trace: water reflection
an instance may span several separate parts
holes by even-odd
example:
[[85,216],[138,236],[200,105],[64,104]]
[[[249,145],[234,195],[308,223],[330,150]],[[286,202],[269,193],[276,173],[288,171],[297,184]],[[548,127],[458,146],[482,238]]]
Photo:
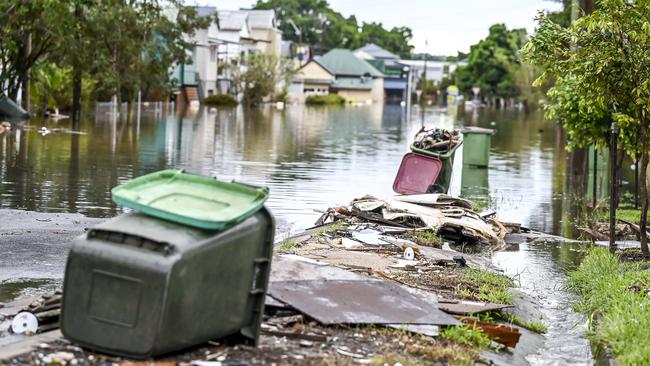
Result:
[[518,280],[520,288],[526,293],[538,301],[540,305],[539,309],[544,316],[544,323],[548,326],[545,345],[539,352],[528,357],[528,361],[535,365],[589,365],[593,364],[589,342],[584,338],[587,322],[584,316],[573,311],[573,305],[576,300],[575,295],[566,289],[566,274],[577,267],[584,257],[585,251],[580,245],[549,243],[547,244],[522,244],[519,251],[513,252],[502,252],[493,254],[493,262],[511,276]]
[[[421,111],[416,108],[409,112],[398,106],[376,106],[362,107],[312,108],[295,105],[281,111],[269,108],[246,111],[239,109],[201,109],[178,114],[159,108],[144,108],[141,121],[124,122],[103,110],[82,120],[80,127],[85,135],[58,133],[42,136],[35,130],[45,123],[35,120],[12,132],[0,136],[0,207],[57,212],[77,212],[96,217],[109,217],[121,212],[110,200],[110,189],[118,183],[149,172],[166,168],[182,168],[192,172],[271,186],[269,205],[283,224],[283,230],[309,227],[318,215],[315,211],[336,204],[344,204],[353,198],[367,193],[383,196],[390,195],[395,172],[415,133],[423,124]],[[503,220],[521,222],[543,231],[558,233],[561,214],[565,157],[564,143],[558,128],[537,114],[484,110],[476,112],[443,113],[427,109],[423,123],[428,127],[453,128],[465,124],[497,129],[492,141],[491,160],[489,169],[462,169],[462,159],[457,158],[456,181],[452,191],[485,201],[498,209]],[[49,128],[67,128],[70,121],[49,122]]]

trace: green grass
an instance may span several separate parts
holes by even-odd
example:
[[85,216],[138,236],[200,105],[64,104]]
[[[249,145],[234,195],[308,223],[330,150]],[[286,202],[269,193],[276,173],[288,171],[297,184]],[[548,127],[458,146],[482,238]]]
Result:
[[282,253],[291,251],[297,248],[298,248],[298,244],[295,241],[291,240],[284,240],[280,245],[275,248],[275,252]]
[[425,246],[435,246],[437,247],[442,245],[446,241],[439,236],[432,230],[415,230],[408,233],[409,236],[413,238],[417,244]]
[[570,274],[569,287],[579,295],[580,299],[576,305],[576,309],[587,314],[591,320],[589,337],[597,344],[607,345],[621,365],[633,365],[650,364],[650,317],[650,298],[643,292],[634,289],[650,289],[650,271],[642,269],[640,263],[621,263],[616,255],[611,254],[606,248],[594,248],[584,260],[578,269]]
[[306,98],[305,103],[308,105],[338,105],[343,104],[347,101],[345,98],[337,94],[328,94],[324,95],[311,95]]
[[[617,209],[616,212],[616,218],[626,220],[639,225],[641,213],[641,210],[633,209]],[[609,219],[609,214],[608,217]]]
[[463,298],[469,298],[487,302],[506,304],[512,304],[513,299],[509,289],[514,286],[513,280],[506,276],[487,271],[468,268],[464,268],[460,274],[461,285],[456,291],[456,295]]
[[492,341],[479,329],[468,326],[452,326],[441,330],[440,335],[443,338],[456,343],[476,347],[480,349],[485,349],[490,347]]
[[524,320],[517,316],[513,314],[507,313],[502,313],[500,318],[508,322],[519,326],[534,332],[542,334],[547,332],[547,325],[540,321],[528,321]]
[[330,234],[335,234],[341,227],[345,225],[345,221],[338,221],[323,227],[323,228],[319,229],[316,233],[313,234],[314,237],[320,237],[324,235],[325,234],[332,235]]

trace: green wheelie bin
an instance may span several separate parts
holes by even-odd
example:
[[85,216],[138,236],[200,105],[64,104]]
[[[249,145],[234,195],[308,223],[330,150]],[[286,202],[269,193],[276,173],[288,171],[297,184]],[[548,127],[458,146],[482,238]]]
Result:
[[[256,345],[258,340],[271,265],[275,225],[273,215],[262,205],[269,190],[245,185],[217,181],[208,177],[194,176],[174,171],[165,171],[134,179],[113,192],[113,199],[132,205],[131,199],[139,202],[141,212],[126,213],[96,226],[74,241],[66,264],[61,319],[61,330],[64,336],[86,348],[129,358],[144,359],[199,345],[211,340],[224,338]],[[212,221],[220,207],[224,221]],[[177,215],[191,215],[180,222],[173,220]],[[143,213],[151,209],[159,210],[152,215]]]
[[494,130],[485,128],[471,126],[469,127],[465,127],[462,131],[465,144],[463,151],[463,165],[469,165],[479,167],[487,167],[489,163],[489,159],[491,142],[491,138],[494,133]]
[[453,170],[453,163],[456,150],[464,143],[463,140],[459,140],[459,142],[449,150],[445,152],[435,152],[422,149],[416,147],[413,143],[410,148],[412,152],[419,154],[438,158],[442,163],[442,167],[434,186],[436,192],[426,192],[429,193],[447,193],[449,188]]

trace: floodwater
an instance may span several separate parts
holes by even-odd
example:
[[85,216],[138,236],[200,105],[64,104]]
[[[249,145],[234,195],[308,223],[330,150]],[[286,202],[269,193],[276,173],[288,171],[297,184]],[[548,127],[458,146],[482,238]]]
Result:
[[[450,111],[410,109],[391,105],[327,107],[288,106],[284,111],[268,108],[245,112],[240,109],[209,110],[202,109],[178,115],[157,104],[144,108],[140,122],[118,122],[103,108],[81,122],[82,135],[56,132],[43,136],[36,130],[45,124],[51,130],[70,127],[70,121],[48,122],[32,121],[24,128],[0,135],[0,207],[45,212],[76,212],[93,217],[110,217],[122,212],[110,201],[110,189],[119,183],[140,175],[165,168],[184,169],[190,172],[271,187],[268,204],[278,220],[279,237],[311,226],[324,209],[366,194],[391,196],[394,176],[413,136],[421,126],[449,128],[472,125],[496,129],[492,142],[490,167],[486,169],[462,168],[462,149],[457,152],[451,192],[474,199],[498,211],[501,220],[517,222],[536,230],[558,234],[563,233],[565,150],[565,143],[559,129],[536,113],[528,115],[515,111]],[[520,252],[498,253],[493,260],[509,274],[517,274],[523,289],[540,302],[549,324],[548,341],[541,354],[529,357],[533,364],[589,363],[591,355],[582,331],[585,321],[567,305],[572,298],[563,288],[567,270],[577,263],[579,256],[569,247],[553,245],[535,246],[522,245]],[[14,284],[0,283],[0,294],[17,292]],[[37,287],[43,281],[60,279],[28,279],[28,287]]]

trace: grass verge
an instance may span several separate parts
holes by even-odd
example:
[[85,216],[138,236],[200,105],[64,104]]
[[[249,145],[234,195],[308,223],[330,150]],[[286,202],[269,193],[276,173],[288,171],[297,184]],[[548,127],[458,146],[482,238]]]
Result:
[[579,295],[580,299],[576,305],[577,310],[587,314],[591,320],[589,337],[598,345],[606,345],[621,365],[633,365],[650,364],[650,331],[650,310],[650,299],[647,294],[650,287],[650,271],[642,269],[642,263],[620,263],[618,256],[611,254],[606,248],[594,248],[584,260],[578,269],[570,274],[569,287]]
[[408,236],[414,239],[415,242],[420,245],[427,246],[439,247],[446,241],[439,236],[432,230],[415,230],[407,233]]
[[448,340],[462,345],[471,346],[481,349],[486,349],[490,347],[491,341],[482,331],[476,328],[468,326],[453,326],[443,329],[440,333],[441,337]]
[[325,234],[330,234],[328,235],[334,234],[343,226],[346,224],[345,221],[338,221],[323,227],[323,228],[319,229],[316,233],[313,234],[314,237],[320,237],[324,235]]
[[513,299],[509,289],[514,286],[513,280],[506,276],[487,271],[468,268],[464,268],[459,277],[461,282],[455,292],[457,296],[470,299],[488,302],[506,304],[513,304]]
[[280,245],[276,247],[274,251],[277,253],[285,253],[293,250],[297,248],[299,246],[298,245],[295,241],[291,240],[284,240]]

